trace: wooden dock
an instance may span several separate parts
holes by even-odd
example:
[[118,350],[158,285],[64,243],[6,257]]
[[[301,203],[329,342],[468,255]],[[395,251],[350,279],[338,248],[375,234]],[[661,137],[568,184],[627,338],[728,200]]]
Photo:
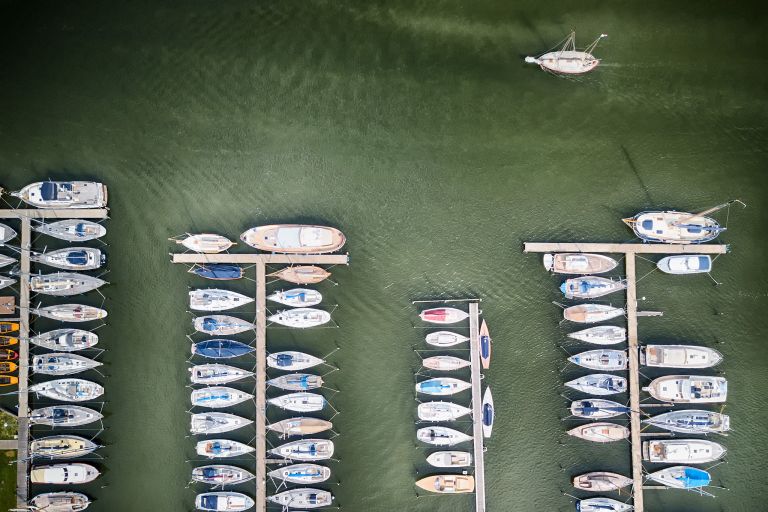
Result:
[[471,301],[469,305],[470,333],[470,340],[471,384],[473,428],[475,494],[476,512],[485,512],[486,503],[485,494],[484,439],[482,425],[482,383],[479,336],[479,304]]

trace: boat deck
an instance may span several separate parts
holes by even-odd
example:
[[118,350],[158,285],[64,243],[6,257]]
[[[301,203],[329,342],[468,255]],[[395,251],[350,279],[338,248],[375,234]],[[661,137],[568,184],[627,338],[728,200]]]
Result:
[[471,385],[473,425],[473,432],[475,479],[475,512],[485,512],[486,503],[485,492],[484,441],[482,425],[482,384],[479,338],[479,305],[476,301],[469,304],[470,336]]

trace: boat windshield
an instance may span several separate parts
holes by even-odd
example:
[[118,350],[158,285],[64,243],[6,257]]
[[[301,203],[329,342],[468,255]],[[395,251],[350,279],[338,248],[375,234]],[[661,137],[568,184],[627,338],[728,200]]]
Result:
[[41,186],[40,190],[42,199],[47,201],[52,200],[56,200],[57,196],[58,188],[56,183],[52,182],[44,182]]

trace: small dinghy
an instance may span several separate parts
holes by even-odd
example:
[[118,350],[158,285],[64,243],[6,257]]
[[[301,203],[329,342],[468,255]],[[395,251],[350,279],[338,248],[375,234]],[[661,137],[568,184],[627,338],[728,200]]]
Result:
[[42,253],[30,252],[30,259],[31,261],[47,265],[58,269],[79,271],[99,269],[106,261],[106,255],[96,248],[84,247],[71,247]]
[[422,360],[422,366],[429,369],[440,371],[452,371],[464,368],[470,365],[470,361],[465,360],[454,356],[432,356]]
[[302,436],[316,434],[331,429],[333,425],[330,421],[315,418],[305,417],[295,417],[286,419],[270,424],[266,425],[266,429],[279,433],[281,437]]
[[425,402],[418,404],[417,413],[420,420],[436,422],[452,421],[472,413],[472,409],[454,403],[437,401],[433,402]]
[[286,443],[275,448],[267,450],[272,454],[293,460],[308,461],[326,460],[332,458],[334,451],[334,444],[331,440],[317,439],[302,439],[302,440]]
[[90,221],[79,219],[69,219],[60,221],[40,224],[32,227],[34,231],[59,239],[71,242],[81,242],[93,240],[101,237],[105,235],[107,230],[103,225]]
[[611,306],[598,304],[582,304],[569,307],[564,309],[563,314],[564,319],[577,323],[583,323],[587,324],[605,321],[625,314],[624,308],[616,308]]
[[37,495],[30,501],[30,505],[37,511],[54,512],[79,512],[87,509],[91,503],[90,499],[85,495],[81,493],[71,492],[51,492]]
[[627,392],[627,379],[623,377],[619,377],[611,374],[590,374],[565,383],[566,386],[590,395],[603,396],[621,393]]
[[616,473],[606,472],[590,472],[573,477],[573,486],[578,489],[586,491],[597,492],[601,492],[616,491],[625,487],[632,485],[633,481],[632,479]]
[[29,281],[30,292],[54,296],[69,296],[81,294],[94,290],[108,283],[96,277],[78,273],[66,272],[59,272],[52,274],[36,275],[30,276]]
[[244,427],[253,423],[252,420],[231,414],[220,412],[205,412],[207,413],[192,414],[190,432],[193,434],[200,434],[204,435],[222,433],[232,431]]
[[193,468],[191,475],[191,481],[217,486],[235,485],[247,482],[254,479],[255,475],[248,471],[236,466],[228,465],[207,465]]
[[0,349],[0,361],[9,361],[16,360],[19,358],[19,354],[15,351],[7,349]]
[[574,364],[589,369],[607,371],[618,371],[627,369],[628,361],[627,354],[625,350],[602,349],[596,349],[583,352],[568,357],[567,359]]
[[626,289],[627,285],[625,280],[615,280],[594,276],[586,276],[568,279],[561,285],[560,289],[566,298],[571,299],[592,299],[600,297],[622,290]]
[[95,480],[101,473],[93,466],[89,464],[79,463],[68,463],[43,466],[34,466],[30,472],[30,482],[36,484],[66,485],[75,484],[84,484]]
[[195,318],[193,324],[196,331],[205,333],[216,336],[219,335],[232,335],[255,329],[255,324],[232,316],[222,315],[208,315]]
[[214,363],[198,365],[189,368],[190,374],[190,379],[193,384],[216,385],[220,385],[229,383],[254,376],[254,372],[227,365]]
[[269,276],[299,285],[315,284],[324,280],[329,277],[331,273],[318,266],[291,266],[269,275]]
[[45,437],[33,440],[30,445],[30,453],[32,457],[43,457],[53,459],[66,459],[79,457],[87,455],[93,452],[100,447],[92,441],[79,436],[71,435],[58,435]]
[[16,263],[18,260],[15,258],[6,255],[0,254],[0,268]]
[[428,334],[425,338],[426,343],[438,347],[449,347],[457,345],[467,341],[470,338],[450,331],[439,331]]
[[644,387],[643,390],[649,392],[653,398],[663,402],[682,403],[714,403],[725,402],[727,397],[727,380],[722,377],[699,376],[693,375],[670,375],[654,379],[648,387]]
[[434,467],[445,468],[450,468],[469,467],[472,463],[472,456],[469,452],[459,451],[439,451],[429,455],[426,459],[428,463]]
[[207,407],[212,408],[226,408],[253,399],[254,395],[229,387],[217,386],[192,390],[190,398],[193,406]]
[[78,329],[58,329],[34,336],[30,338],[30,342],[38,346],[51,350],[59,352],[69,352],[89,349],[96,345],[99,339],[97,334],[92,332]]
[[20,326],[21,325],[17,322],[0,321],[0,334],[6,334],[18,331]]
[[555,74],[570,75],[580,75],[593,70],[599,65],[600,60],[594,57],[592,53],[601,39],[608,36],[603,33],[584,50],[577,50],[575,42],[575,31],[572,31],[558,50],[554,51],[550,51],[537,57],[525,56],[525,62],[537,64],[544,70]]
[[294,328],[308,328],[323,325],[331,320],[331,315],[326,311],[313,308],[297,308],[281,311],[268,317],[268,321]]
[[189,269],[189,273],[193,274],[206,279],[215,280],[234,280],[242,278],[244,275],[244,269],[238,265],[224,264],[207,263],[205,264],[198,264]]
[[423,478],[417,481],[416,485],[420,488],[427,491],[436,493],[449,494],[470,493],[474,492],[474,477],[469,475],[446,474],[448,475],[434,475]]
[[296,288],[285,291],[279,291],[267,296],[267,299],[281,304],[293,307],[308,307],[317,305],[322,302],[322,294],[315,290],[304,288]]
[[282,480],[286,482],[307,485],[321,483],[329,479],[331,475],[331,468],[316,464],[294,464],[270,471],[267,475],[272,478]]
[[436,324],[451,324],[463,321],[469,317],[469,314],[465,311],[454,308],[446,307],[434,308],[422,311],[419,316],[423,321]]
[[718,222],[706,215],[730,205],[732,201],[696,214],[674,211],[647,211],[639,213],[632,217],[621,220],[632,229],[637,237],[646,242],[654,242],[676,244],[695,244],[707,242],[715,239],[725,228],[720,226]]
[[706,440],[696,439],[673,439],[671,440],[658,440],[646,441],[642,443],[643,459],[648,462],[658,463],[695,464],[701,464],[716,461],[725,455],[726,449],[718,443]]
[[598,497],[594,498],[577,500],[576,507],[577,512],[631,512],[634,508],[633,506],[623,502],[604,497]]
[[180,240],[176,239],[170,239],[192,251],[200,253],[213,254],[222,252],[227,250],[235,244],[227,238],[221,235],[215,234],[188,234],[185,238]]
[[643,423],[649,424],[668,431],[692,434],[724,433],[730,430],[730,419],[728,415],[704,410],[678,410],[658,415],[648,419],[643,420]]
[[321,388],[323,384],[323,380],[322,377],[316,375],[303,373],[294,373],[292,374],[284,375],[271,379],[266,382],[267,385],[276,387],[280,389],[291,391],[302,391]]
[[84,322],[102,319],[107,317],[107,311],[102,309],[90,306],[78,304],[61,304],[40,308],[33,308],[29,311],[35,315],[64,322]]
[[589,441],[601,443],[605,443],[623,440],[629,437],[630,433],[629,429],[625,426],[607,422],[596,422],[578,426],[566,432],[572,436]]
[[99,420],[103,418],[102,414],[92,409],[80,406],[68,405],[59,405],[32,410],[29,416],[31,423],[38,425],[74,427],[91,423]]
[[0,224],[0,245],[4,245],[4,244],[17,236],[16,231],[4,224]]
[[18,345],[19,340],[17,337],[5,336],[0,336],[0,347],[8,347]]
[[604,273],[614,269],[618,265],[617,261],[611,258],[600,254],[578,253],[561,253],[557,254],[545,254],[543,260],[545,269],[554,273],[565,274],[595,274]]
[[4,362],[0,362],[0,374],[14,373],[18,369],[18,365],[17,364],[10,361],[2,361]]
[[626,329],[622,327],[610,326],[596,326],[568,334],[568,337],[589,343],[600,345],[610,345],[625,342],[627,338],[627,333]]
[[663,272],[670,274],[680,275],[704,273],[710,272],[712,267],[712,258],[708,255],[675,255],[662,258],[657,264],[657,268]]
[[722,354],[715,350],[706,347],[683,345],[647,345],[641,348],[640,355],[640,362],[645,365],[654,367],[675,368],[691,368],[696,369],[712,367],[720,363],[723,358]]
[[206,511],[225,512],[238,512],[247,510],[253,507],[255,503],[253,499],[244,494],[236,492],[209,492],[196,495],[195,505],[198,510]]
[[9,386],[18,384],[18,377],[9,375],[0,375],[0,387]]
[[267,357],[267,365],[271,368],[289,371],[295,371],[307,369],[318,365],[324,362],[322,359],[316,357],[302,352],[292,351],[284,351],[269,354]]
[[212,440],[199,441],[196,445],[196,453],[207,458],[225,458],[238,457],[253,452],[255,448],[239,442],[225,439],[210,439]]
[[699,489],[708,486],[711,481],[711,476],[707,471],[687,466],[673,466],[647,475],[648,479],[671,488],[682,489]]
[[624,414],[629,414],[632,409],[619,403],[608,400],[591,398],[589,399],[573,401],[570,407],[571,412],[573,416],[578,417],[592,419],[603,419],[610,418]]
[[316,412],[322,410],[326,404],[325,398],[320,394],[304,392],[297,392],[273,398],[267,400],[268,403],[283,409],[295,412]]
[[479,349],[481,361],[483,369],[488,369],[490,364],[492,342],[486,322],[484,319],[479,332]]
[[213,339],[191,344],[191,354],[198,355],[213,359],[226,359],[238,357],[248,354],[256,349],[248,345],[234,340],[226,339]]
[[19,191],[10,192],[12,196],[20,198],[29,205],[39,208],[50,209],[54,208],[65,209],[104,208],[107,204],[108,193],[106,185],[97,182],[79,181],[50,181],[30,183]]
[[68,353],[47,353],[34,356],[32,360],[32,368],[35,373],[49,375],[69,375],[78,373],[101,366],[103,364],[80,355]]
[[487,438],[491,437],[495,414],[493,401],[490,387],[487,387],[483,396],[482,411],[482,421],[483,437]]
[[446,377],[439,377],[430,379],[418,383],[414,386],[417,392],[431,395],[446,396],[458,393],[470,388],[471,384],[458,379]]
[[282,492],[278,494],[266,497],[268,500],[287,508],[311,509],[331,506],[333,500],[333,496],[330,492],[319,489],[309,488],[299,488]]
[[92,400],[101,396],[104,392],[104,388],[96,383],[82,379],[71,378],[67,379],[58,379],[30,386],[29,391],[54,400],[58,400],[68,402],[79,402]]
[[282,224],[284,225],[270,225],[254,227],[244,232],[240,237],[243,242],[259,250],[267,252],[290,254],[318,254],[335,252],[345,244],[346,240],[342,232],[337,229],[323,226]]
[[457,430],[440,426],[423,427],[417,430],[417,439],[428,444],[438,446],[451,446],[472,440],[472,436],[466,434]]
[[198,289],[189,292],[190,308],[194,310],[205,311],[221,311],[236,308],[254,302],[255,299],[236,292],[220,289]]

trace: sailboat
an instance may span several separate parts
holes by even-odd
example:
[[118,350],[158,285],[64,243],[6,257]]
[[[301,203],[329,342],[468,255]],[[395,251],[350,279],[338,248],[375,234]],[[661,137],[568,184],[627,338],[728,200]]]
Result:
[[107,231],[105,227],[97,223],[91,221],[80,219],[67,219],[50,223],[44,223],[32,226],[33,230],[61,240],[72,242],[80,242],[93,240],[101,237],[105,235]]
[[34,252],[30,252],[30,260],[53,267],[65,270],[93,270],[102,266],[106,260],[106,255],[96,248],[84,247],[72,247],[40,253]]
[[210,254],[219,253],[225,251],[236,244],[223,236],[216,234],[188,234],[184,239],[180,240],[174,238],[170,239],[194,252]]
[[641,212],[632,217],[622,219],[643,242],[654,242],[676,244],[696,244],[711,241],[727,228],[720,226],[718,222],[707,216],[736,202],[744,204],[737,200],[733,200],[694,214],[672,210],[666,211],[647,211]]
[[586,73],[596,68],[599,64],[600,60],[594,57],[592,53],[601,39],[607,37],[607,34],[602,34],[586,48],[583,50],[577,50],[575,40],[575,31],[572,31],[558,51],[548,52],[537,57],[525,56],[525,62],[537,64],[544,70],[557,74],[574,75],[578,75]]

